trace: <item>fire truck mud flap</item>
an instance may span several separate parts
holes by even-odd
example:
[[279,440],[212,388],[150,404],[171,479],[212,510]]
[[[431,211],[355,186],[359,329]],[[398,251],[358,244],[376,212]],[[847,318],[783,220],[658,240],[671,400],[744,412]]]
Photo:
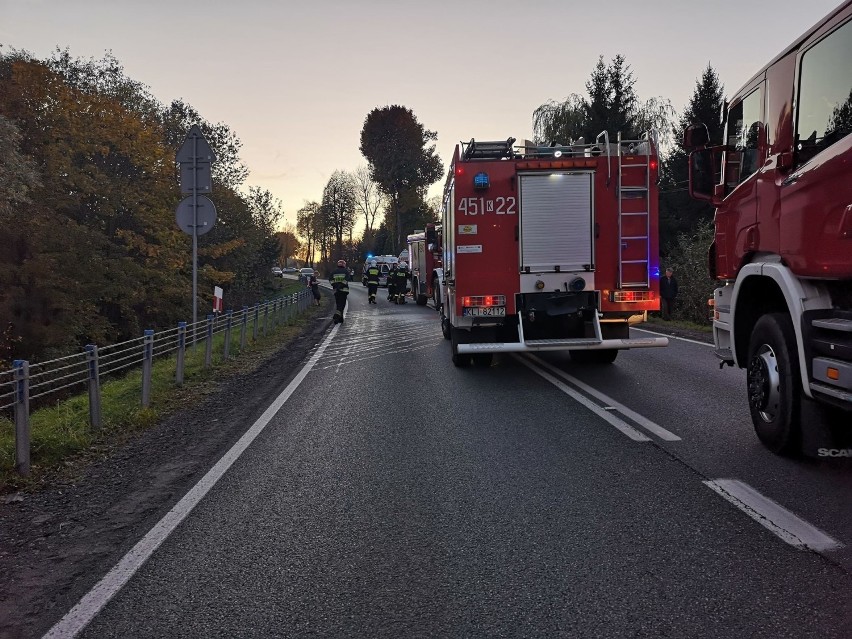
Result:
[[527,352],[548,351],[626,349],[664,347],[669,343],[668,338],[662,337],[654,338],[612,339],[603,340],[569,339],[555,339],[529,340],[525,342],[480,343],[458,344],[458,354]]

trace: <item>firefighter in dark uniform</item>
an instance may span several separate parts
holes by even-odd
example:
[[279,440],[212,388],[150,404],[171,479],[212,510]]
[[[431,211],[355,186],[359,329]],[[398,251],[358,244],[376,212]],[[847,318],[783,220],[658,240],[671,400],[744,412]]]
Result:
[[375,260],[372,260],[370,263],[366,273],[368,292],[368,304],[376,304],[376,297],[379,281],[380,271]]
[[395,304],[396,298],[396,283],[397,265],[395,262],[391,267],[391,268],[387,275],[388,300]]
[[342,324],[344,320],[343,312],[346,306],[349,291],[348,284],[348,272],[345,261],[341,259],[337,263],[337,269],[333,271],[329,279],[333,289],[336,303],[336,309],[333,320],[335,324],[339,323]]
[[408,287],[408,272],[406,263],[402,262],[398,266],[396,273],[395,283],[396,291],[396,304],[406,304],[406,295]]

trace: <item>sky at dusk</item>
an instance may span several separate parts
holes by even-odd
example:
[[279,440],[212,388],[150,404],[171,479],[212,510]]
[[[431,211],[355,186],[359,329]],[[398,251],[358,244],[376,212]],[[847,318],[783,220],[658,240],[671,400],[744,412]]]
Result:
[[[128,76],[143,83],[163,104],[179,97],[195,107],[207,121],[226,123],[243,142],[241,157],[251,172],[245,185],[265,188],[282,201],[288,222],[307,199],[320,201],[324,185],[334,170],[353,170],[365,162],[359,151],[360,132],[367,114],[375,107],[400,104],[412,109],[423,126],[438,133],[437,150],[446,167],[458,140],[531,138],[533,109],[550,99],[562,100],[571,93],[585,94],[585,85],[599,56],[624,55],[633,72],[638,98],[667,97],[680,113],[691,95],[698,77],[710,62],[730,95],[795,38],[836,7],[839,0],[719,0],[708,2],[664,0],[579,2],[572,0],[419,0],[278,0],[0,0],[0,44],[46,58],[57,47],[68,48],[73,57],[101,59],[108,50],[122,63]],[[441,193],[437,184],[429,195]]]

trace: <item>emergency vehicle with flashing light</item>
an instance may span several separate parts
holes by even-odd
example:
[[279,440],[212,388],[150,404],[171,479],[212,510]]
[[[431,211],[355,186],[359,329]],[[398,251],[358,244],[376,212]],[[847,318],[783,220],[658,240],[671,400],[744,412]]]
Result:
[[442,227],[440,224],[428,223],[425,230],[418,230],[407,236],[408,250],[411,273],[411,289],[415,302],[422,306],[426,305],[429,299],[433,299],[436,309],[440,308],[440,284],[443,274],[441,248]]
[[456,146],[444,191],[440,246],[441,266],[438,300],[443,334],[452,344],[452,360],[456,366],[489,365],[494,352],[568,351],[574,360],[593,363],[612,363],[621,349],[667,346],[668,339],[659,337],[631,338],[628,326],[646,320],[648,311],[659,311],[658,204],[658,154],[655,136],[649,132],[640,139],[610,141],[609,132],[602,132],[592,145],[582,140],[563,146],[536,146],[529,142],[515,148],[515,138],[494,142],[471,141]]

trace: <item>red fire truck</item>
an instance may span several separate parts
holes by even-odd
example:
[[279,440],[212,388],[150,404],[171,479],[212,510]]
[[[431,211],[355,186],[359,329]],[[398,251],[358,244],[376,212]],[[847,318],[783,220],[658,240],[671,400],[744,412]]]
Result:
[[416,231],[408,236],[408,256],[411,274],[412,286],[412,295],[418,305],[426,305],[430,298],[434,300],[436,308],[440,308],[440,283],[443,277],[441,246],[442,232],[442,225],[429,223],[424,230]]
[[606,131],[592,144],[540,147],[527,143],[516,149],[513,138],[497,142],[470,141],[456,146],[444,193],[441,247],[443,268],[438,299],[444,337],[452,340],[452,359],[456,366],[489,365],[493,353],[568,350],[575,361],[613,363],[619,349],[666,346],[666,338],[629,338],[629,325],[645,320],[648,311],[659,310],[658,210],[657,185],[658,157],[654,136],[611,142]]
[[716,355],[722,363],[747,369],[747,390],[751,416],[758,438],[773,452],[852,457],[852,448],[842,448],[852,431],[852,288],[852,69],[848,55],[852,47],[852,2],[846,2],[799,38],[760,71],[736,93],[724,110],[725,138],[722,146],[708,147],[707,129],[702,125],[688,127],[685,137],[686,148],[696,149],[690,154],[690,195],[716,205],[715,236],[709,255],[710,273],[721,282],[713,298]]

